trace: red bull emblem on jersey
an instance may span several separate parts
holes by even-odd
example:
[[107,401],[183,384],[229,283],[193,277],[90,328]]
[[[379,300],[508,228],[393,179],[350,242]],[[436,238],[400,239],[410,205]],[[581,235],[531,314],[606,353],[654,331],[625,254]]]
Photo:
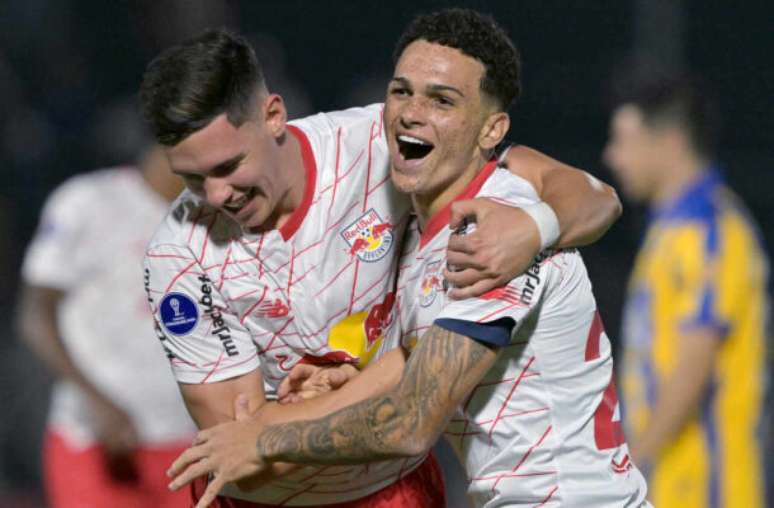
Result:
[[371,360],[380,348],[384,339],[384,333],[393,325],[393,310],[395,303],[395,292],[389,292],[385,297],[382,303],[375,304],[370,310],[347,316],[332,327],[328,339],[328,344],[332,351],[326,354],[327,361],[344,362],[356,364],[360,368],[364,368]]
[[361,261],[372,262],[380,260],[389,252],[393,242],[392,225],[382,220],[373,207],[353,222],[342,231],[341,235],[348,245],[350,255],[356,255]]
[[426,265],[422,281],[419,299],[420,306],[427,307],[431,305],[434,301],[438,292],[443,290],[443,279],[441,271],[441,261],[437,260],[429,263]]

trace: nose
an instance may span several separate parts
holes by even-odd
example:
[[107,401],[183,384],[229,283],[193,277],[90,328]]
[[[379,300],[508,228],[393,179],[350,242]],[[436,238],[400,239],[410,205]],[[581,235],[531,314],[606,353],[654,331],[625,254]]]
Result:
[[230,185],[221,179],[215,178],[206,178],[203,185],[204,192],[207,203],[214,207],[219,208],[223,207],[227,203],[233,194],[233,190]]
[[425,104],[422,98],[414,96],[406,100],[400,112],[400,121],[404,127],[412,127],[424,124],[425,120]]

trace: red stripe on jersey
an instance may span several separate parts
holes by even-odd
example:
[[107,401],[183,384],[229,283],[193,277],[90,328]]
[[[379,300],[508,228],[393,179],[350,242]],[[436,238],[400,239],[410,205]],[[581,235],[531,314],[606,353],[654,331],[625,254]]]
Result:
[[176,275],[172,280],[168,286],[165,291],[165,293],[169,292],[174,285],[177,281],[181,277],[187,272],[194,266],[198,263],[194,260]]
[[600,357],[600,341],[601,335],[604,330],[603,324],[598,309],[594,316],[593,321],[588,334],[585,355],[585,361],[588,361],[596,359]]
[[555,486],[549,493],[546,498],[543,499],[542,502],[535,506],[534,508],[538,508],[545,505],[551,498],[558,489],[558,486]]
[[339,181],[340,150],[341,146],[341,127],[337,131],[336,159],[335,163],[334,180],[332,195],[327,214],[327,218],[329,218],[331,213],[332,208],[335,202],[336,196],[336,192],[338,187]]
[[298,141],[300,146],[305,172],[305,185],[303,197],[301,202],[288,219],[279,229],[282,238],[286,241],[293,236],[300,226],[308,211],[314,196],[317,174],[317,170],[313,152],[309,140],[303,131],[297,127],[291,124],[287,125],[288,130]]
[[206,383],[209,378],[216,372],[225,354],[225,352],[221,352],[220,356],[218,358],[213,367],[207,374],[200,382],[200,384],[202,384]]
[[529,359],[529,360],[525,366],[522,370],[520,375],[513,385],[508,395],[499,410],[497,416],[493,422],[492,426],[490,428],[489,435],[490,439],[492,435],[497,424],[501,419],[504,412],[512,397],[520,383],[525,376],[529,368],[535,360],[534,356]]
[[420,236],[420,250],[432,240],[441,229],[449,224],[451,213],[451,206],[453,202],[471,198],[475,196],[496,168],[496,160],[493,159],[487,163],[462,192],[427,221],[425,229]]

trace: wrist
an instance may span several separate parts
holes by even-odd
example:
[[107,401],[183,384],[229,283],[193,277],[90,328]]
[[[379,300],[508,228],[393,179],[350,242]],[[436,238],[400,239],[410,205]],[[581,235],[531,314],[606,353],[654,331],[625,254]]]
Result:
[[521,208],[522,210],[530,216],[536,223],[540,239],[540,251],[555,245],[561,233],[558,218],[552,208],[545,201],[541,201]]

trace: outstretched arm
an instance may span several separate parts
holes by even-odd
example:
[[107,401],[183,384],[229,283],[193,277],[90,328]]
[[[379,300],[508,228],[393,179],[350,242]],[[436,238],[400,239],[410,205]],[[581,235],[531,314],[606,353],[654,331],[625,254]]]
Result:
[[523,145],[509,149],[504,161],[511,172],[531,183],[543,202],[523,209],[498,204],[486,199],[475,199],[453,203],[450,227],[455,230],[465,217],[474,217],[478,227],[471,235],[450,235],[447,260],[457,270],[444,272],[445,277],[457,288],[448,292],[451,298],[464,298],[480,295],[507,282],[523,272],[542,249],[549,247],[574,247],[592,243],[602,236],[621,214],[621,204],[613,188],[601,182],[584,171],[571,167]]
[[199,504],[204,507],[226,482],[252,475],[265,469],[268,463],[279,461],[312,464],[344,464],[370,462],[388,458],[419,455],[430,448],[457,407],[484,375],[497,358],[497,351],[464,336],[433,326],[422,338],[408,360],[403,377],[397,386],[384,393],[340,410],[326,417],[271,426],[263,430],[260,422],[252,421],[230,423],[200,433],[193,448],[186,451],[172,466],[169,474],[177,478],[170,484],[175,489],[202,475],[213,473],[215,477]]

